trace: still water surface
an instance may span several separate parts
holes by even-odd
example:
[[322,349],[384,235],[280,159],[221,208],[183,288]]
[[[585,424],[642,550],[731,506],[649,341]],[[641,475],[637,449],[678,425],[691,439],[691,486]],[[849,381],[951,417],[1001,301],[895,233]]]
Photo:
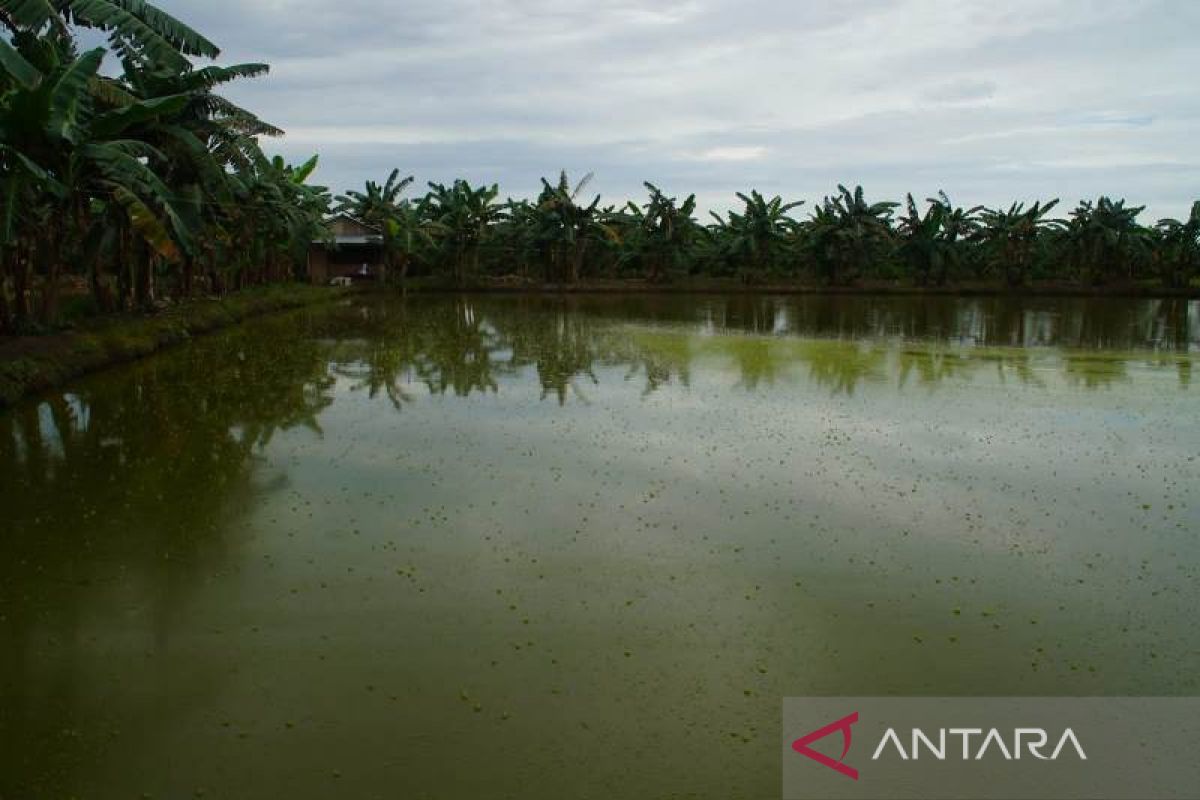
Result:
[[1200,303],[1175,301],[818,297],[436,297],[370,298],[264,319],[86,379],[0,415],[0,797],[579,798],[778,797],[780,697],[810,694],[1196,694],[1200,689],[1200,396],[1191,376],[1200,354]]

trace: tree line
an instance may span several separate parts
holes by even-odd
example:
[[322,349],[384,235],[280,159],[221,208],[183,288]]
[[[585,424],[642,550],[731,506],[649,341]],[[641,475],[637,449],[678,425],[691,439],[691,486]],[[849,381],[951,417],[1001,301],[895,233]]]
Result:
[[[325,221],[331,211],[347,212],[380,231],[389,277],[436,275],[458,284],[483,276],[510,276],[559,284],[599,278],[636,278],[658,283],[684,276],[727,277],[758,284],[781,278],[836,286],[862,280],[900,280],[924,286],[988,280],[1014,286],[1049,280],[1088,285],[1140,282],[1171,288],[1187,287],[1200,273],[1200,201],[1185,220],[1137,221],[1142,208],[1106,197],[1080,203],[1064,220],[1051,217],[1058,200],[995,209],[958,207],[943,192],[921,203],[867,202],[861,188],[838,190],[810,208],[753,191],[737,195],[740,209],[702,220],[693,194],[681,201],[646,182],[647,198],[618,205],[583,196],[591,175],[573,185],[563,173],[531,199],[500,199],[497,185],[430,183],[423,197],[404,196],[414,179],[393,170],[388,179],[333,198],[327,188],[308,184],[318,158],[294,166],[265,154],[259,140],[283,132],[219,94],[220,86],[268,73],[267,64],[199,65],[217,58],[220,48],[192,28],[144,0],[0,0],[0,331],[22,330],[59,321],[63,297],[83,298],[99,313],[153,306],[157,298],[226,291],[269,282],[305,279],[309,245],[328,236]],[[106,44],[84,50],[80,31]]]
[[1144,284],[1183,289],[1200,275],[1200,200],[1193,204],[1187,220],[1163,219],[1149,226],[1137,220],[1144,208],[1106,197],[1080,203],[1065,219],[1051,217],[1058,199],[996,208],[956,206],[943,191],[919,204],[910,193],[903,202],[868,202],[860,185],[853,190],[841,185],[801,218],[803,202],[738,192],[739,209],[700,220],[694,194],[680,201],[647,181],[645,201],[602,206],[600,196],[584,196],[590,174],[573,186],[564,172],[555,183],[543,178],[541,193],[533,200],[500,200],[497,185],[475,187],[462,179],[449,186],[431,182],[424,197],[403,197],[413,180],[394,169],[385,182],[367,181],[363,190],[338,195],[334,208],[381,230],[387,272],[403,278],[415,274],[441,275],[460,283],[472,276],[515,276],[552,283],[571,283],[590,278],[631,278],[657,282],[685,276],[717,276],[759,284],[779,279],[837,286],[864,280],[902,281],[921,286],[938,286],[967,281],[988,281],[1014,287],[1041,280],[1090,286]]

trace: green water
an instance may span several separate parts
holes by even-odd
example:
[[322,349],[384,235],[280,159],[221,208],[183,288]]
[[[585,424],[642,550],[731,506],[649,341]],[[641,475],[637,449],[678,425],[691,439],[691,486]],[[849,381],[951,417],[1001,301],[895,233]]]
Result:
[[358,300],[258,321],[86,379],[0,415],[0,798],[529,798],[778,797],[780,698],[808,694],[1197,694],[1200,689],[1200,390],[1190,379],[1200,353],[1200,303],[1180,301],[717,297],[424,297]]

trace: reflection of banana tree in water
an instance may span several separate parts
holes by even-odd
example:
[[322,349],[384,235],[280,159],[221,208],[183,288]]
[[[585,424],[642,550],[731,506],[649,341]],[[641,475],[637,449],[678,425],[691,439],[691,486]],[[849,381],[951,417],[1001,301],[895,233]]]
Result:
[[[162,648],[172,624],[202,579],[223,568],[238,523],[260,493],[255,453],[281,428],[316,425],[317,414],[330,403],[325,362],[316,343],[295,336],[296,317],[287,317],[274,332],[286,347],[265,347],[243,335],[215,335],[132,366],[79,381],[70,395],[56,394],[39,403],[24,403],[0,416],[0,499],[6,535],[0,537],[0,605],[6,617],[0,635],[0,742],[16,735],[52,748],[41,762],[50,795],[76,794],[74,766],[94,756],[99,743],[84,731],[66,738],[61,732],[78,724],[78,704],[98,702],[94,696],[59,689],[80,686],[77,677],[95,664],[95,650],[85,644],[98,627],[118,623],[136,639],[138,620],[144,619],[144,638]],[[13,753],[0,747],[0,775],[22,774]],[[149,690],[142,696],[148,704],[161,703],[162,697]],[[40,702],[48,688],[57,698],[55,703]],[[143,606],[146,616],[131,616],[129,608]],[[147,707],[144,719],[158,717]],[[63,644],[48,649],[47,639]]]
[[613,326],[601,319],[574,311],[569,304],[556,302],[551,310],[540,304],[533,307],[522,306],[511,309],[514,313],[489,315],[489,323],[497,332],[497,340],[501,347],[511,351],[506,366],[509,373],[514,374],[527,367],[534,366],[542,391],[542,399],[553,393],[563,405],[569,393],[574,393],[581,401],[588,402],[577,380],[585,376],[594,386],[599,383],[593,367],[596,363],[611,364],[624,363],[624,359],[619,353],[625,345],[623,337],[616,335]]
[[586,319],[576,315],[563,313],[556,317],[548,318],[535,362],[543,399],[552,394],[556,396],[560,405],[564,404],[569,389],[583,401],[588,402],[577,383],[578,378],[586,376],[594,386],[599,383],[593,368],[597,355],[595,347],[597,341],[593,327]]
[[[1200,350],[1200,302],[1181,298],[1155,300],[1153,318],[1149,326],[1149,340],[1157,343],[1160,349],[1156,351],[1151,360],[1158,366],[1168,366],[1173,359],[1178,374],[1179,386],[1190,387],[1193,360],[1190,354],[1195,350]],[[1200,211],[1194,210],[1194,216],[1200,217]]]
[[777,334],[781,312],[780,304],[776,299],[767,297],[741,296],[729,299],[715,310],[711,317],[717,329],[767,335]]
[[883,346],[875,344],[867,346],[858,343],[842,342],[810,342],[800,350],[800,358],[809,365],[809,375],[820,385],[831,388],[833,394],[853,395],[861,381],[882,381],[888,350]]
[[1040,314],[1018,304],[1002,303],[991,308],[991,313],[982,315],[987,322],[976,344],[1018,347],[1047,344],[1056,340],[1059,336],[1061,321],[1057,316]]
[[360,344],[365,351],[359,350],[353,357],[340,349],[330,369],[337,375],[352,380],[351,391],[367,390],[368,397],[374,399],[382,389],[395,410],[399,411],[405,405],[413,402],[415,398],[401,387],[401,377],[411,376],[411,370],[415,354],[406,352],[414,341],[412,337],[404,337],[400,342],[374,340]]
[[1186,388],[1190,387],[1192,371],[1192,361],[1189,359],[1179,359],[1177,362],[1177,370],[1179,383],[1181,387]]
[[629,380],[640,371],[645,375],[646,383],[642,396],[647,396],[677,379],[680,385],[690,387],[691,363],[694,356],[691,336],[683,333],[672,332],[637,335],[632,333],[626,340],[628,350],[617,357],[629,366],[624,379]]
[[354,317],[353,328],[339,327],[341,335],[355,334],[354,338],[336,340],[328,356],[332,373],[352,381],[351,391],[366,390],[369,398],[374,399],[382,390],[396,411],[416,399],[400,385],[412,381],[415,364],[424,351],[427,330],[411,325],[407,304],[373,304],[360,307],[361,314]]
[[1127,364],[1125,358],[1096,353],[1073,353],[1064,355],[1064,374],[1070,384],[1084,387],[1088,389],[1109,388],[1113,383],[1128,381]]
[[898,386],[904,387],[914,371],[920,384],[928,386],[934,386],[949,378],[968,377],[980,363],[966,353],[920,349],[903,348],[898,352]]
[[[1186,349],[1188,302],[1111,309],[1094,301],[1061,301],[1057,307],[992,298],[948,303],[899,303],[838,298],[816,305],[811,298],[735,298],[708,302],[715,328],[777,328],[782,317],[790,321],[784,328],[836,332],[846,338],[807,340],[788,336],[696,335],[694,327],[630,325],[612,298],[572,299],[520,298],[423,298],[420,306],[369,300],[356,301],[332,327],[334,372],[350,378],[373,395],[385,393],[395,408],[415,400],[411,382],[423,381],[431,393],[497,391],[499,381],[533,367],[544,397],[554,395],[563,404],[571,393],[586,400],[580,389],[601,379],[594,365],[624,367],[626,380],[644,373],[646,395],[676,381],[688,386],[695,357],[723,357],[738,374],[738,386],[750,390],[784,381],[792,366],[807,362],[811,379],[838,392],[853,393],[863,381],[895,377],[901,387],[913,380],[930,387],[953,377],[969,378],[977,364],[995,365],[998,378],[1040,387],[1045,372],[1032,368],[1030,353],[1019,348],[955,348],[953,344],[1103,342],[1151,339]],[[945,340],[944,350],[928,344],[895,345],[896,337],[919,341],[932,334]],[[678,318],[666,299],[645,311],[669,321]],[[1189,364],[1180,364],[1181,381],[1187,379]]]
[[1133,339],[1153,343],[1157,349],[1186,353],[1196,345],[1200,345],[1200,303],[1182,298],[1160,298],[1147,301],[1131,312],[1134,316]]
[[1059,340],[1062,345],[1073,347],[1090,347],[1098,343],[1111,347],[1130,339],[1129,332],[1136,329],[1136,321],[1126,303],[1094,303],[1079,302],[1075,313],[1060,327]]
[[473,392],[498,391],[496,378],[497,366],[491,357],[498,348],[498,340],[494,331],[475,310],[469,301],[457,300],[453,303],[432,308],[421,318],[418,337],[424,344],[414,365],[417,374],[433,394],[443,394],[449,389],[459,396],[467,396]]
[[981,360],[995,362],[997,375],[1001,383],[1006,383],[1010,373],[1015,376],[1019,382],[1025,385],[1041,388],[1045,386],[1045,382],[1042,376],[1034,369],[1030,355],[1026,350],[1013,350],[1005,352],[996,352],[978,356]]
[[964,319],[971,319],[960,306],[948,304],[935,304],[906,302],[893,311],[879,311],[876,315],[886,321],[886,327],[875,335],[882,337],[898,334],[909,340],[920,340],[927,341],[933,337],[943,337],[952,341],[972,338],[969,332],[969,323],[964,325]]
[[731,359],[739,374],[737,386],[749,390],[754,390],[764,383],[769,386],[774,386],[790,359],[786,357],[778,341],[762,337],[731,337],[721,343],[721,351]]
[[1156,370],[1164,370],[1174,368],[1178,378],[1178,383],[1181,388],[1189,388],[1191,381],[1193,359],[1190,355],[1165,351],[1156,351],[1145,356],[1144,363]]
[[882,380],[887,350],[879,345],[865,349],[857,343],[821,340],[798,340],[785,338],[745,337],[721,337],[708,347],[731,360],[739,375],[737,386],[751,391],[763,386],[773,386],[786,377],[791,365],[808,364],[810,377],[822,386],[831,387],[834,393],[852,394],[862,380]]

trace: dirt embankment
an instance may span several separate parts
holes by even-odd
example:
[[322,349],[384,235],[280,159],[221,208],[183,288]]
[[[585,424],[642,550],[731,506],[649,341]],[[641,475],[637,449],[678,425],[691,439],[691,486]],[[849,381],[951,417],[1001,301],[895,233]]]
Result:
[[255,289],[221,298],[198,299],[179,304],[157,313],[118,316],[88,321],[73,330],[43,335],[0,337],[0,409],[11,405],[24,396],[59,385],[83,374],[144,356],[197,335],[232,325],[251,317],[328,301],[345,295],[348,290],[296,284]]

